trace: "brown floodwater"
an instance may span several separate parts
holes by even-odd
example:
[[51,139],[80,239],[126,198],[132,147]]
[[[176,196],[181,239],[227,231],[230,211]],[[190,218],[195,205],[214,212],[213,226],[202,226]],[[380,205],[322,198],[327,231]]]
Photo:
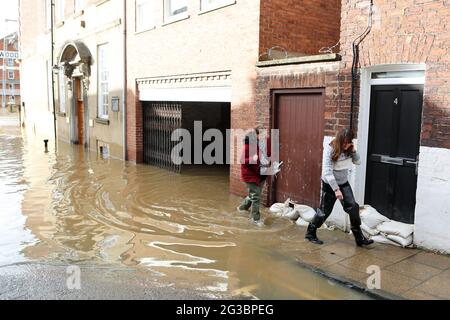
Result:
[[249,217],[235,212],[241,199],[229,194],[228,168],[193,168],[180,175],[145,165],[137,165],[113,159],[103,159],[76,146],[60,142],[56,152],[54,146],[50,146],[50,153],[44,153],[42,138],[19,128],[16,117],[3,113],[0,117],[0,266],[32,261],[74,264],[119,265],[144,271],[159,284],[199,291],[214,297],[247,297],[262,299],[368,299],[365,295],[324,278],[300,267],[289,254],[303,238],[304,230],[283,219],[270,217],[265,209],[263,216],[266,220],[266,227],[259,228],[251,224]]

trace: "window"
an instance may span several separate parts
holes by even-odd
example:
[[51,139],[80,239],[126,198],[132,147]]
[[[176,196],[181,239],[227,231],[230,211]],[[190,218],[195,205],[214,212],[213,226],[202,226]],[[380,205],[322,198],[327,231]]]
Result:
[[59,110],[61,113],[65,113],[66,111],[66,83],[65,85],[66,78],[64,72],[64,68],[60,68],[59,73]]
[[8,78],[9,80],[13,80],[15,79],[15,75],[14,71],[8,71]]
[[56,0],[55,5],[55,21],[58,23],[63,22],[65,18],[65,0]]
[[109,69],[108,62],[109,64],[108,57],[108,44],[98,46],[98,107],[98,117],[102,119],[108,119],[109,95]]
[[74,5],[74,12],[76,13],[81,12],[84,6],[84,0],[75,0]]
[[201,11],[206,11],[215,9],[221,7],[236,3],[236,0],[201,0]]
[[136,0],[136,31],[138,32],[148,30],[154,27],[155,26],[154,15],[154,7],[153,9],[154,0]]
[[168,22],[186,17],[188,8],[187,5],[187,0],[165,0],[164,3],[165,21],[169,21]]
[[14,60],[12,59],[7,59],[7,66],[12,67],[14,66]]

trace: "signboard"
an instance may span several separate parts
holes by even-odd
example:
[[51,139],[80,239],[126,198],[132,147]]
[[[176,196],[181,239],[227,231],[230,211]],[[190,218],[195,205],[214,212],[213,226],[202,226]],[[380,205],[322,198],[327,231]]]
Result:
[[10,59],[20,59],[20,56],[19,51],[6,51],[0,50],[0,59],[5,59],[3,58]]

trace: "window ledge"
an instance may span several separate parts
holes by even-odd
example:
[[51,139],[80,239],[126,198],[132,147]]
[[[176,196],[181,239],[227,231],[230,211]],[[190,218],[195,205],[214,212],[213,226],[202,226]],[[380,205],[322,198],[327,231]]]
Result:
[[75,13],[74,13],[73,17],[76,18],[77,18],[84,15],[84,10],[81,10],[79,11]]
[[185,20],[190,18],[190,15],[185,14],[181,14],[170,18],[162,24],[162,26],[166,26],[177,22]]
[[64,117],[65,118],[66,117],[66,113],[64,112],[57,112],[56,114],[60,117]]
[[294,57],[285,59],[280,59],[263,61],[257,62],[256,66],[261,68],[262,67],[266,67],[286,65],[301,64],[314,63],[325,62],[340,61],[342,57],[338,54],[322,54],[320,55],[314,55],[298,57]]
[[96,123],[104,125],[110,125],[110,121],[107,119],[100,118],[96,118],[95,121]]
[[153,26],[153,27],[146,29],[140,30],[135,32],[135,35],[141,34],[149,31],[157,29],[156,28],[156,26]]
[[211,6],[200,10],[199,15],[205,14],[220,9],[230,6],[235,5],[236,3],[236,1],[230,1],[229,3],[221,4],[215,6]]
[[110,0],[98,0],[95,4],[95,6],[99,6],[103,4],[108,1]]

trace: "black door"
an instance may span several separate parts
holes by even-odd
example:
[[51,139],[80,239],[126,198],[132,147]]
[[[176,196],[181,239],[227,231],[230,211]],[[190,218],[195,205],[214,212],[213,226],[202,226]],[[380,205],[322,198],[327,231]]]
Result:
[[369,134],[368,159],[366,185],[365,202],[390,219],[401,222],[413,224],[416,198],[418,157],[419,153],[423,97],[423,85],[397,85],[395,86],[372,86],[370,125]]

